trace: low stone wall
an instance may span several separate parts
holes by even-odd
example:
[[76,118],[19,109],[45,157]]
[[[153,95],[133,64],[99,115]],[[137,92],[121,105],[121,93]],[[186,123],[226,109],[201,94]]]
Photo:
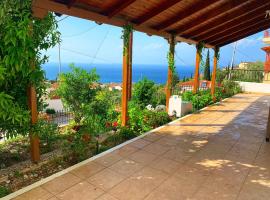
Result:
[[269,93],[270,95],[270,84],[262,83],[248,82],[244,82],[236,81],[239,83],[243,90],[245,92],[262,93]]

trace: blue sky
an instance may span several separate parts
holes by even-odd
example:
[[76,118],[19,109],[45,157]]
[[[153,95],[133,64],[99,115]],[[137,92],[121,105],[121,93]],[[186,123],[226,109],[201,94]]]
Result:
[[[61,58],[62,62],[69,63],[73,62],[78,63],[86,63],[90,64],[101,63],[109,64],[122,62],[122,51],[121,28],[108,25],[98,25],[90,21],[78,18],[61,16],[58,20],[63,19],[63,20],[59,22],[59,29],[62,34],[61,37]],[[163,38],[155,36],[149,36],[143,33],[135,32],[134,35],[133,64],[157,64],[165,66],[167,61],[166,57],[168,49],[168,42]],[[242,61],[255,61],[259,60],[263,61],[265,59],[265,55],[260,48],[264,45],[261,41],[263,34],[262,32],[238,41],[235,62],[237,64]],[[184,43],[178,43],[176,47],[176,65],[194,66],[195,62],[195,46]],[[220,66],[227,66],[230,62],[233,49],[233,44],[231,44],[221,48],[220,59]],[[46,52],[50,57],[49,62],[58,62],[58,46]],[[214,54],[211,50],[211,56]]]

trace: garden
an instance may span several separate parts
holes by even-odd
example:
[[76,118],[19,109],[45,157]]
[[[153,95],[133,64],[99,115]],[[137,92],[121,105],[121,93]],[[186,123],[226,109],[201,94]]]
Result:
[[[112,91],[107,87],[102,87],[99,81],[99,76],[95,70],[87,71],[73,64],[70,65],[71,71],[66,73],[61,73],[58,78],[59,87],[51,93],[47,93],[49,85],[41,66],[48,61],[48,57],[43,53],[60,42],[60,37],[55,16],[51,12],[42,20],[31,17],[31,0],[23,1],[19,4],[15,1],[2,0],[0,4],[0,39],[1,43],[0,48],[0,172],[0,198],[8,194],[102,152],[153,129],[168,123],[177,117],[169,116],[165,110],[166,98],[164,85],[158,85],[144,77],[132,86],[132,96],[128,104],[128,123],[126,127],[121,126],[121,91]],[[59,126],[50,119],[55,111],[46,107],[45,98],[60,97],[65,107],[71,113],[72,119],[64,126]],[[222,70],[219,70],[217,80],[219,87],[216,88],[215,99],[219,101],[242,91],[240,87],[236,82],[226,80]],[[183,100],[192,102],[193,112],[215,103],[209,89],[194,94],[188,91],[181,94]],[[31,125],[31,118],[27,95],[31,84],[36,88],[37,101],[39,113],[37,123]],[[40,141],[41,161],[36,164],[32,163],[30,157],[29,133],[39,137]],[[169,53],[168,61],[171,71],[175,68],[173,58]],[[172,87],[176,87],[180,80],[175,74]],[[210,79],[210,66],[207,70],[207,79]]]

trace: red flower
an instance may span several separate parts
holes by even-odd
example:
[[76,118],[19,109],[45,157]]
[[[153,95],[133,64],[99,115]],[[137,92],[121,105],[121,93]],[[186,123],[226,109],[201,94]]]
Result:
[[118,126],[118,122],[113,122],[113,127],[117,127]]

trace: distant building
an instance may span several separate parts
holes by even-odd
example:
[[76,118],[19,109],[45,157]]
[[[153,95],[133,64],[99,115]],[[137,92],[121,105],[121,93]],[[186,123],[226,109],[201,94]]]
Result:
[[[180,86],[181,91],[192,91],[193,89],[194,84],[194,80],[190,80],[190,81],[183,82],[178,84],[179,88]],[[206,89],[211,88],[211,81],[204,80],[200,80],[199,83],[199,89]]]
[[122,83],[110,83],[109,82],[108,87],[110,91],[117,90],[121,91],[122,89]]

